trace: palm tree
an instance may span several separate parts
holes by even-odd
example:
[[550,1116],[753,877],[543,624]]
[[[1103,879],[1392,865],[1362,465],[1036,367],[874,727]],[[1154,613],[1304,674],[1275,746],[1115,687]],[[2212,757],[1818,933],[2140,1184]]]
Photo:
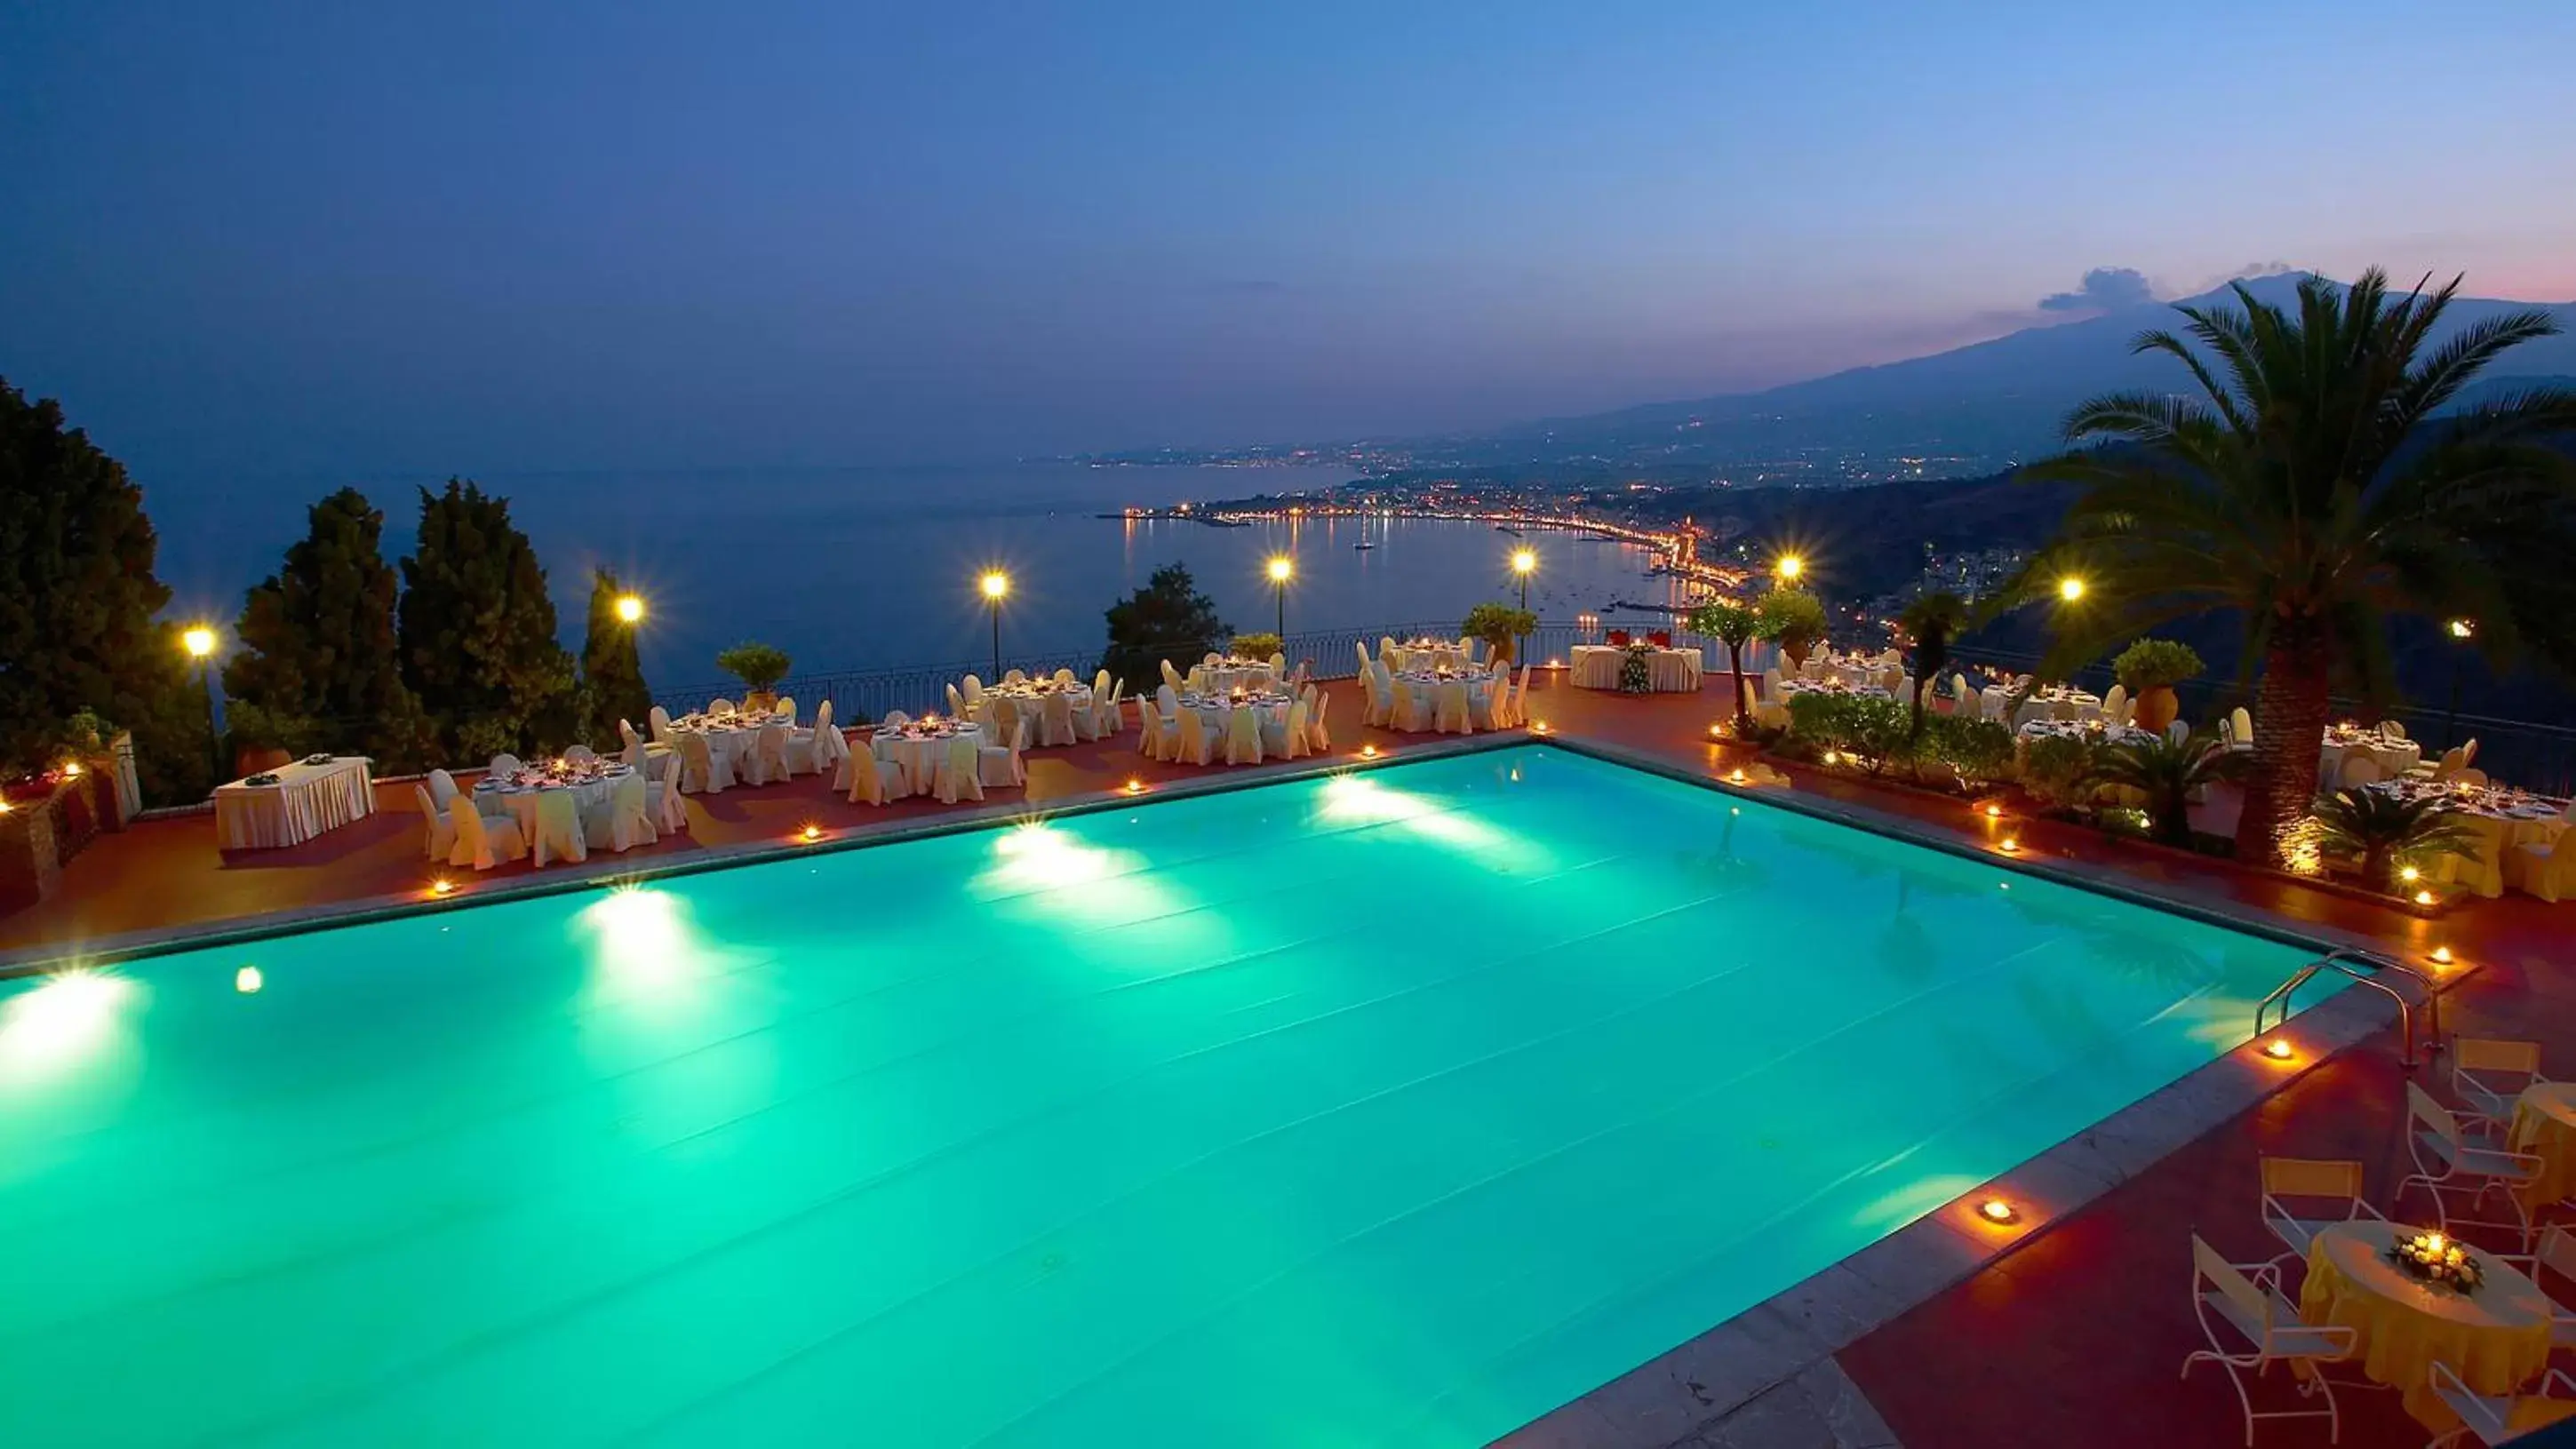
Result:
[[2026,469],[2026,477],[2084,484],[2056,539],[2029,562],[2012,593],[2028,598],[2081,578],[2057,612],[2046,669],[2062,674],[2157,623],[2227,609],[2245,621],[2245,670],[2259,673],[2252,771],[2236,838],[2239,859],[2281,861],[2284,831],[2304,815],[2316,790],[2321,735],[2339,684],[2377,702],[2394,698],[2385,620],[2400,613],[2476,619],[2476,643],[2501,667],[2527,645],[2553,664],[2576,669],[2576,506],[2576,462],[2544,441],[2576,432],[2576,392],[2535,388],[2445,412],[2478,373],[2512,347],[2559,331],[2546,311],[2512,311],[2461,327],[2437,346],[2432,338],[2460,283],[2393,298],[2376,268],[2342,294],[2325,278],[2302,279],[2295,314],[2234,286],[2243,311],[2183,306],[2188,332],[2216,363],[2167,330],[2141,334],[2134,350],[2170,354],[2190,375],[2198,394],[2116,393],[2081,404],[2064,425],[2070,442],[2089,446]]
[[1920,737],[1925,712],[1923,698],[1949,663],[1949,639],[1965,625],[1968,607],[1958,595],[1945,590],[1917,596],[1898,616],[1898,625],[1912,641],[1912,670],[1915,684],[1910,704],[1909,742]]
[[2356,859],[2364,885],[2386,894],[2396,889],[2395,869],[2401,862],[2416,863],[2447,855],[2468,855],[2476,850],[2479,836],[2429,797],[2406,801],[2383,791],[2353,788],[2316,801],[2314,811],[2322,830],[2320,845],[2326,851]]
[[2207,785],[2239,776],[2246,768],[2247,755],[2225,748],[2213,734],[2195,732],[2179,742],[2161,734],[2146,740],[2114,745],[2100,753],[2096,767],[2095,783],[2134,790],[2145,796],[2151,837],[2161,843],[2188,848],[2193,840],[2187,812],[2191,795]]
[[1728,646],[1734,685],[1735,713],[1735,735],[1741,739],[1749,739],[1754,731],[1741,651],[1755,638],[1761,626],[1761,617],[1755,606],[1735,600],[1720,599],[1699,606],[1687,617],[1687,627],[1693,632],[1722,641]]

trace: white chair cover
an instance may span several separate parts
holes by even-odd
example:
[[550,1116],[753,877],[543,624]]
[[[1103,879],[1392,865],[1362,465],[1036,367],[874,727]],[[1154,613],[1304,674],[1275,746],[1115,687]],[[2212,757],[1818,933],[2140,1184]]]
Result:
[[786,760],[791,773],[822,773],[835,767],[847,753],[846,742],[833,722],[831,701],[827,698],[818,704],[813,728],[791,731],[786,746]]
[[1261,763],[1263,758],[1258,711],[1248,706],[1226,711],[1226,761],[1229,765]]
[[448,860],[451,866],[470,865],[479,872],[493,868],[496,864],[521,859],[528,853],[516,821],[506,816],[481,817],[471,797],[461,793],[450,802],[448,813],[455,839]]
[[729,756],[715,754],[703,733],[689,732],[681,735],[679,756],[684,764],[680,788],[687,792],[720,793],[734,783]]
[[1160,669],[1165,687],[1177,693],[1184,685],[1183,677],[1168,658],[1160,661]]
[[1095,685],[1092,712],[1092,739],[1115,737],[1123,726],[1124,681],[1109,682],[1106,671],[1102,671],[1101,681]]
[[453,824],[442,814],[428,786],[415,784],[415,791],[418,807],[423,815],[425,831],[425,859],[435,862],[445,861],[454,848],[455,832]]
[[648,782],[639,772],[616,781],[607,798],[584,813],[583,832],[585,847],[622,853],[638,846],[654,843],[659,839],[648,810],[649,797]]
[[1026,683],[1027,677],[1026,672],[1016,667],[1005,672],[1002,683],[1014,685]]
[[1326,714],[1332,696],[1309,685],[1308,691],[1314,702],[1310,720],[1310,748],[1318,753],[1328,751],[1331,746],[1330,736],[1326,727]]
[[487,765],[487,774],[496,777],[517,772],[521,767],[522,762],[514,755],[505,752],[492,756]]
[[1157,714],[1153,697],[1144,694],[1136,700],[1139,721],[1138,752],[1148,758],[1161,758],[1159,751],[1165,747],[1163,718]]
[[1313,707],[1310,696],[1299,698],[1291,705],[1282,728],[1277,731],[1278,738],[1275,747],[1265,731],[1264,748],[1283,758],[1303,758],[1310,753]]
[[771,723],[761,727],[756,734],[752,749],[744,757],[743,784],[759,786],[790,778],[786,755],[788,728],[782,723]]
[[686,830],[688,825],[685,805],[681,799],[680,781],[683,759],[677,752],[651,758],[659,761],[647,784],[647,811],[662,833]]
[[772,709],[774,714],[785,719],[791,724],[795,721],[798,709],[797,702],[791,697],[781,697]]
[[653,742],[659,744],[668,744],[672,733],[668,712],[657,704],[650,709],[648,716],[648,728]]
[[1004,744],[988,744],[978,747],[977,777],[984,786],[998,788],[1025,787],[1026,779],[1023,752],[1027,745],[1030,725],[1023,714]]
[[882,806],[913,793],[903,766],[899,761],[875,759],[871,753],[855,752],[847,757],[848,777],[846,796],[849,803],[867,803]]
[[705,712],[711,715],[729,716],[737,712],[733,701],[719,697],[710,701]]
[[460,792],[450,773],[445,768],[433,768],[428,775],[428,787],[432,801],[443,815],[448,805]]
[[951,716],[963,719],[969,716],[970,710],[957,685],[950,684],[943,687]]
[[598,756],[592,748],[585,744],[576,744],[567,748],[561,757],[568,763],[581,764],[592,764],[597,762]]
[[1079,742],[1073,712],[1071,695],[1059,692],[1046,696],[1040,705],[1039,742],[1042,747],[1069,746]]
[[981,801],[984,797],[980,774],[979,747],[972,735],[959,735],[950,739],[936,769],[935,788],[939,800],[946,804],[956,804],[961,797]]
[[549,789],[539,793],[535,814],[535,839],[530,843],[535,867],[542,868],[553,861],[565,860],[576,862],[587,861],[587,847],[579,812],[571,790]]
[[1470,735],[1473,731],[1471,696],[1467,684],[1462,680],[1453,679],[1437,684],[1434,693],[1435,728],[1441,733],[1454,732]]
[[1179,708],[1176,703],[1174,714],[1174,731],[1169,759],[1204,766],[1212,762],[1212,742],[1201,712],[1193,708]]

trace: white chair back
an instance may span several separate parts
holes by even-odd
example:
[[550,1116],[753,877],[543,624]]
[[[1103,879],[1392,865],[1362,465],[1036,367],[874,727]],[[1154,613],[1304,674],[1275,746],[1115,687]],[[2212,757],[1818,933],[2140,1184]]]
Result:
[[433,862],[444,862],[454,846],[454,827],[442,813],[425,784],[415,784],[416,804],[424,819],[424,857]]
[[592,764],[597,762],[598,756],[592,748],[585,744],[576,744],[567,748],[563,753],[562,757],[566,762],[574,764]]
[[542,868],[553,861],[584,862],[587,858],[587,843],[573,793],[563,789],[549,789],[539,792],[535,814],[535,838],[530,844],[535,867]]
[[773,714],[793,724],[798,714],[798,702],[791,697],[783,697],[778,700],[773,708]]
[[717,716],[730,716],[736,713],[736,707],[730,699],[719,697],[711,699],[705,710],[706,714]]
[[460,792],[450,773],[445,768],[434,768],[428,774],[428,786],[433,803],[443,812],[449,804]]
[[2238,743],[2244,747],[2251,747],[2254,736],[2253,721],[2249,710],[2243,706],[2238,706],[2231,711],[2229,718]]
[[1002,683],[1013,685],[1024,684],[1027,680],[1026,672],[1018,668],[1013,668],[1005,672]]
[[652,707],[648,714],[648,726],[653,743],[668,743],[671,732],[671,725],[668,713],[665,709],[657,704]]
[[1258,711],[1247,704],[1227,711],[1226,763],[1230,764],[1261,764],[1263,757],[1260,737]]
[[453,865],[471,865],[477,872],[494,868],[496,864],[519,859],[527,853],[516,822],[506,817],[487,820],[480,815],[471,796],[461,793],[449,803],[448,815],[455,838],[448,861]]
[[487,776],[498,777],[516,773],[521,767],[521,761],[515,755],[504,752],[493,756],[487,764]]
[[962,687],[965,698],[971,703],[980,700],[983,693],[983,685],[977,675],[970,673],[962,678]]

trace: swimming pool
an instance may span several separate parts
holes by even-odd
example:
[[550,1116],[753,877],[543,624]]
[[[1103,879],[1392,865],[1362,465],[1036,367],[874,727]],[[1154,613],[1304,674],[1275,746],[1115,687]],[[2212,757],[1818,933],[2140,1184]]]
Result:
[[208,949],[0,990],[0,1443],[1175,1445],[1477,1445],[1783,1289],[2243,1041],[2254,1002],[2306,952],[1540,745],[1370,771]]

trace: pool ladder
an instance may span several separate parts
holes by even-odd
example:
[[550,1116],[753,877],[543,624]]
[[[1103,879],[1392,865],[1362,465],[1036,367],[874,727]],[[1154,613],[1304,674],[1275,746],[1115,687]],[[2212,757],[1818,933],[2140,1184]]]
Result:
[[[2294,991],[2322,972],[2333,972],[2383,993],[2397,1003],[2400,1012],[2404,1047],[2402,1066],[2411,1072],[2418,1064],[2415,1004],[2381,977],[2391,972],[2413,982],[2419,991],[2426,1024],[2425,1051],[2428,1056],[2441,1050],[2439,998],[2430,977],[2405,963],[2363,951],[2341,948],[2303,966],[2271,991],[2255,1008],[2254,1037],[2259,1040],[2268,1029],[2284,1025],[2292,1013],[2291,1000]],[[2277,1019],[2270,1015],[2277,1006]]]

